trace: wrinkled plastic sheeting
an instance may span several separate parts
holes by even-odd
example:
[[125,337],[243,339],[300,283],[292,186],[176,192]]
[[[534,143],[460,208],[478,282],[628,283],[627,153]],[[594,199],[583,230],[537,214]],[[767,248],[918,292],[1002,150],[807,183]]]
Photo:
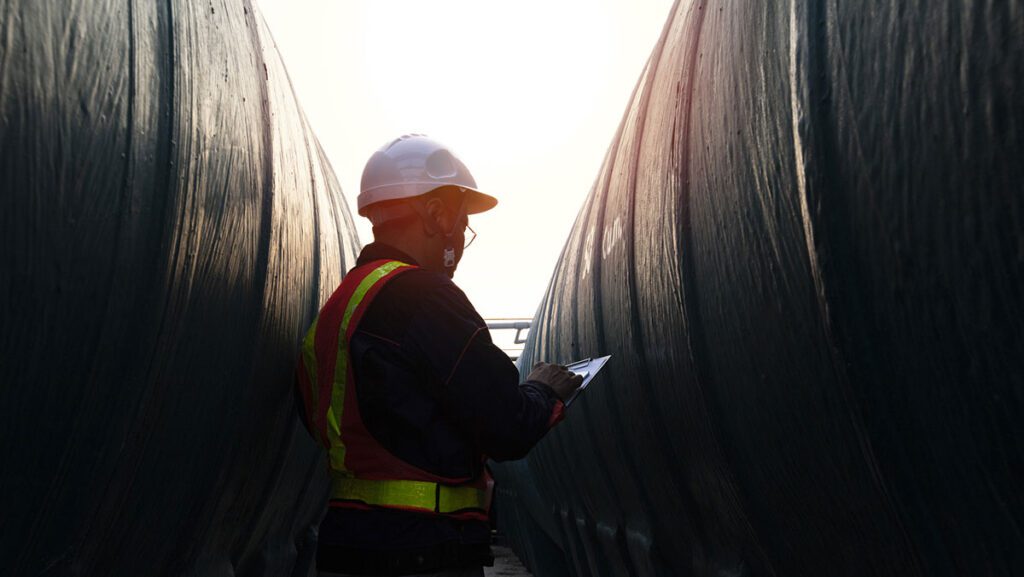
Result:
[[0,568],[3,575],[297,575],[310,573],[317,523],[324,509],[328,483],[320,452],[297,421],[291,372],[300,336],[353,259],[358,242],[337,181],[300,110],[268,29],[249,1],[77,2],[6,0],[0,3],[0,278],[0,408]]
[[613,354],[611,362],[554,431],[523,462],[497,467],[499,524],[536,575],[865,576],[1024,575],[1024,138],[1024,3],[934,1],[680,2],[676,4],[567,243],[537,317],[520,366]]

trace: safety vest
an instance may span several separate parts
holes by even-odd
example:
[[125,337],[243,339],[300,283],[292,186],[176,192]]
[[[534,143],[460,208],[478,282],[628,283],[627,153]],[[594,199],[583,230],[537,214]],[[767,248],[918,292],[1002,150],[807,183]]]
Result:
[[377,260],[351,270],[324,306],[303,340],[301,361],[298,368],[298,379],[311,429],[328,452],[328,461],[331,477],[331,506],[362,509],[381,507],[447,515],[462,519],[487,519],[487,475],[483,474],[477,479],[456,479],[441,477],[418,468],[396,457],[379,444],[363,424],[356,396],[356,386],[349,349],[349,342],[363,315],[374,298],[388,281],[417,267],[394,260]]

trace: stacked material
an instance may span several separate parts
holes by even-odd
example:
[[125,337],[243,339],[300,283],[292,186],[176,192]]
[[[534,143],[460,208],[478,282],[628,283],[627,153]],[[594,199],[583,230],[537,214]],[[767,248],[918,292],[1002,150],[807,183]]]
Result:
[[358,243],[337,182],[299,108],[267,28],[250,1],[62,2],[55,0],[3,0],[0,4],[0,403],[0,573],[7,575],[296,575],[309,574],[316,524],[326,498],[327,482],[319,451],[295,417],[291,371],[300,336],[353,259]]
[[641,79],[596,183],[576,222],[535,322],[520,365],[612,354],[613,359],[555,429],[526,460],[498,467],[500,525],[536,575],[934,576],[1024,574],[1024,168],[1024,1],[739,2],[679,0]]

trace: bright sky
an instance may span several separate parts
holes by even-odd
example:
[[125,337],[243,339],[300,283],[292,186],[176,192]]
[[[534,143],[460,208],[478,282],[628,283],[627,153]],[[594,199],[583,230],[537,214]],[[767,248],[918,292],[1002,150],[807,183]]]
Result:
[[455,280],[485,318],[532,317],[539,305],[571,227],[593,183],[634,88],[671,8],[672,0],[521,0],[517,2],[466,0],[257,0],[277,43],[301,103],[336,172],[364,245],[373,239],[368,222],[357,216],[355,204],[363,165],[375,149],[403,133],[422,132],[448,145],[467,165],[482,190],[499,198],[498,208],[470,219],[479,236],[461,261]]

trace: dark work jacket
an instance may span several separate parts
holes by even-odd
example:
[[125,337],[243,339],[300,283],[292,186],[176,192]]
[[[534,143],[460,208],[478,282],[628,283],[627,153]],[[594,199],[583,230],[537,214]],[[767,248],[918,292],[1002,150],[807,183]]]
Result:
[[[519,383],[519,373],[506,354],[492,343],[486,325],[464,294],[446,275],[422,269],[401,273],[387,283],[370,304],[349,342],[359,408],[366,428],[382,446],[401,460],[434,474],[450,478],[477,478],[483,474],[484,459],[506,460],[522,458],[560,417],[562,405],[548,386],[534,382]],[[368,574],[395,574],[480,565],[489,557],[490,527],[483,521],[457,521],[447,517],[396,510],[329,508],[319,531],[318,565],[321,570]],[[417,264],[411,257],[389,246],[375,242],[362,249],[357,266],[382,258]]]

